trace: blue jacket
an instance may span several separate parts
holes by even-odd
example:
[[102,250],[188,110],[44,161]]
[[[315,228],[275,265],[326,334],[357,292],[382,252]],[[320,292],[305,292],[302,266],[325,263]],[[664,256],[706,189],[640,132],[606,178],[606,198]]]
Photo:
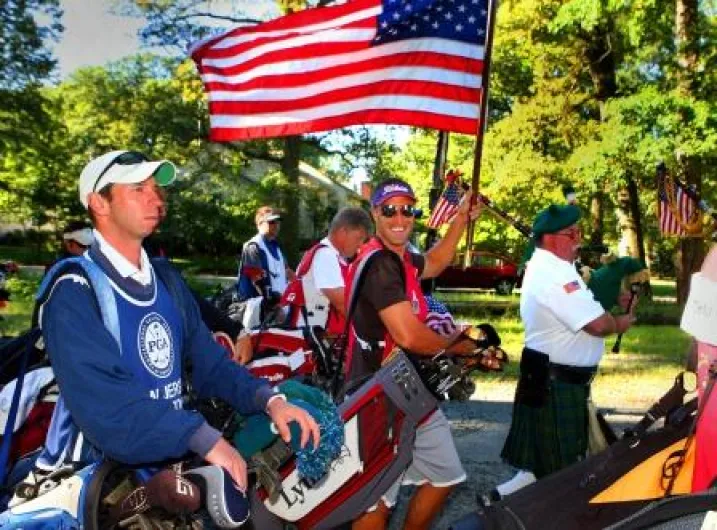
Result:
[[[153,399],[147,394],[147,388],[121,358],[122,353],[117,341],[104,324],[96,296],[79,266],[70,264],[70,269],[59,275],[42,307],[40,321],[47,350],[60,387],[61,394],[73,422],[87,441],[104,455],[126,464],[143,464],[181,457],[190,451],[204,456],[220,437],[220,433],[210,426],[198,412],[174,407],[171,400]],[[184,323],[179,358],[183,366],[192,365],[192,385],[199,398],[219,398],[233,405],[243,416],[264,411],[268,400],[275,392],[264,380],[255,378],[243,367],[231,361],[201,320],[198,307],[186,285],[181,280],[180,300],[172,300],[184,306]],[[154,283],[147,287],[120,277],[106,258],[93,246],[90,250],[91,258],[118,288],[138,300],[149,299],[155,291]]]

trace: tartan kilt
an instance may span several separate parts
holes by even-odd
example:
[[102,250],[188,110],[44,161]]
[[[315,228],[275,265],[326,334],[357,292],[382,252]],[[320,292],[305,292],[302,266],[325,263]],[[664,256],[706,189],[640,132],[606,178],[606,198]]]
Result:
[[549,394],[543,407],[532,407],[514,402],[511,428],[500,456],[508,463],[517,468],[531,471],[539,478],[564,468],[584,458],[588,447],[588,416],[587,403],[590,393],[590,385],[571,384],[551,379],[549,383]]

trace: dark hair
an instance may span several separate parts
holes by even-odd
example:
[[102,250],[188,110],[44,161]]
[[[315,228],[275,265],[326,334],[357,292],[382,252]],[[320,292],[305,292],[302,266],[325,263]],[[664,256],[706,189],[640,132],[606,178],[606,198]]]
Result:
[[[96,192],[101,195],[109,201],[111,200],[111,193],[114,185],[115,184],[111,183],[105,186],[100,190]],[[88,215],[91,220],[93,225],[96,224],[96,220],[94,214],[88,204]]]
[[345,207],[338,212],[333,218],[330,224],[329,233],[333,233],[342,228],[353,229],[364,229],[369,235],[372,231],[372,222],[370,217],[366,211],[360,208],[354,207]]
[[76,231],[86,229],[91,227],[87,222],[83,221],[72,221],[67,224],[64,228],[62,233],[65,234]]

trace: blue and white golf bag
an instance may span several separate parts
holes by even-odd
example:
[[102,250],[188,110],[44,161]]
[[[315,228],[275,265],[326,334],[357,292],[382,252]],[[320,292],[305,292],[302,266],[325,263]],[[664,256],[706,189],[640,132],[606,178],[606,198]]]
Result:
[[98,508],[104,480],[116,468],[116,464],[108,462],[98,462],[75,472],[70,468],[61,469],[42,479],[36,485],[26,484],[28,488],[36,487],[36,497],[0,513],[0,527],[4,530],[61,530],[74,529],[93,530],[98,529]]

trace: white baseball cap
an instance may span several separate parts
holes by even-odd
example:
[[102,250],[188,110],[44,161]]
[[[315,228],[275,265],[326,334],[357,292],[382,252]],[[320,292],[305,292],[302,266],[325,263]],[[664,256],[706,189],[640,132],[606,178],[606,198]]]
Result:
[[93,233],[91,228],[85,228],[63,233],[63,240],[73,240],[83,246],[87,247],[91,246],[94,241]]
[[84,207],[88,209],[88,197],[90,193],[98,192],[111,183],[133,184],[141,182],[153,176],[160,186],[165,186],[171,183],[176,175],[176,167],[169,160],[151,161],[143,154],[135,151],[117,150],[105,154],[90,161],[82,171],[79,181],[79,198]]

